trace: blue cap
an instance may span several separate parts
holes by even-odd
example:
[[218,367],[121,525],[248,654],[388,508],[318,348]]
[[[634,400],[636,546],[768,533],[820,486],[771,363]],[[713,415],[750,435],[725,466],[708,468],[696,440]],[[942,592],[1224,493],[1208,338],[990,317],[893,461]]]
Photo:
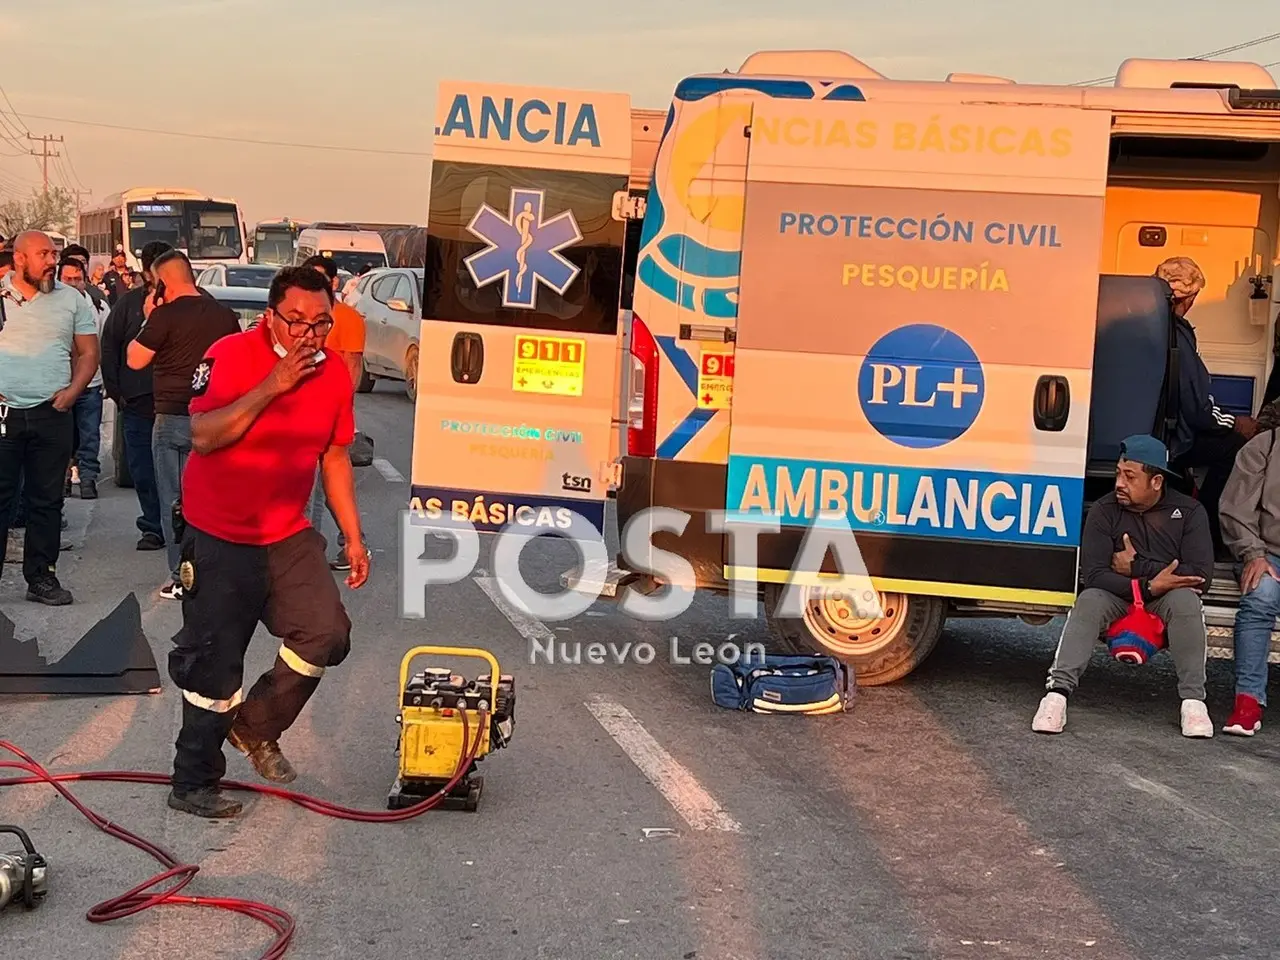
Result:
[[1168,473],[1168,454],[1166,446],[1155,437],[1147,435],[1133,435],[1122,441],[1120,447],[1120,459],[1141,464]]

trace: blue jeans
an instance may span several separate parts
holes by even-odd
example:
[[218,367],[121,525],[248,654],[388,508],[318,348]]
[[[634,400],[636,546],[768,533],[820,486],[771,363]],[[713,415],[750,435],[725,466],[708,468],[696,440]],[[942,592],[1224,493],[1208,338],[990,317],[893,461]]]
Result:
[[126,409],[118,411],[122,419],[122,427],[124,450],[116,454],[125,458],[142,514],[136,521],[138,531],[164,537],[164,532],[157,489],[152,447],[154,419]]
[[172,525],[172,505],[180,498],[182,476],[191,448],[190,416],[166,414],[156,414],[152,439],[152,450],[155,472],[155,482],[168,561],[172,578],[176,583],[181,557],[181,544],[177,540]]
[[74,456],[74,461],[78,469],[80,480],[96,482],[99,478],[101,471],[99,456],[101,428],[103,409],[103,393],[101,387],[88,387],[76,401],[72,410],[78,434],[78,447]]
[[[1265,575],[1258,587],[1241,598],[1234,625],[1234,654],[1237,681],[1236,693],[1252,695],[1265,707],[1268,676],[1268,661],[1272,632],[1275,627],[1276,618],[1280,613],[1280,581]],[[1276,573],[1280,576],[1280,558],[1271,555],[1268,559]]]
[[337,546],[340,552],[345,548],[346,542],[345,537],[341,530],[338,518],[327,498],[323,485],[322,471],[317,470],[315,482],[307,510],[307,516],[312,525],[317,532],[324,534],[323,520],[326,511],[338,529],[337,536]]

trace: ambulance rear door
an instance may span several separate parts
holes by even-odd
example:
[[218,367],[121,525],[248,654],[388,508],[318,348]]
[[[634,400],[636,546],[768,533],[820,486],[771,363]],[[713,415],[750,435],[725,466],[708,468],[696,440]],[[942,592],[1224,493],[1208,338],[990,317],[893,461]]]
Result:
[[[881,591],[1026,604],[1071,605],[1076,591],[1110,115],[1073,106],[886,102],[868,85],[866,103],[759,101],[751,128],[726,501],[730,514],[780,520],[781,534],[760,536],[756,570],[726,569],[729,579],[788,582],[793,570],[811,584],[818,570],[794,570],[804,534],[823,515],[846,517],[872,580]],[[835,570],[830,552],[821,570]]]
[[620,374],[617,338],[632,130],[629,97],[618,94],[445,82],[440,89],[432,170],[412,475],[412,509],[429,519],[468,519],[477,530],[493,532],[511,528],[593,539],[600,537],[612,474],[611,437]]

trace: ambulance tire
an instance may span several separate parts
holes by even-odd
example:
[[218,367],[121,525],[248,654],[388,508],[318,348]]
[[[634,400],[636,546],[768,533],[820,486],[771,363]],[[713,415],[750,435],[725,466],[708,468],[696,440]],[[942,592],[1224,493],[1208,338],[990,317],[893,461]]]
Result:
[[367,363],[362,358],[361,365],[361,372],[359,380],[356,386],[356,392],[364,394],[371,392],[374,388],[375,384],[375,379],[368,371]]
[[825,654],[834,656],[852,667],[857,686],[878,686],[893,683],[907,676],[933,652],[941,636],[946,618],[947,605],[945,599],[925,596],[896,594],[883,597],[885,616],[891,634],[886,642],[879,643],[867,637],[868,653],[857,653],[858,643],[831,643],[804,619],[784,618],[776,614],[785,590],[783,585],[765,585],[764,602],[772,631],[782,652],[801,655]]

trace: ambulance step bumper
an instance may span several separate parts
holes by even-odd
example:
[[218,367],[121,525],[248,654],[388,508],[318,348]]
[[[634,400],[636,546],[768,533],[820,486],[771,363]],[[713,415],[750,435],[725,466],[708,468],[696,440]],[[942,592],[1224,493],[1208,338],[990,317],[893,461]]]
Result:
[[605,599],[614,599],[625,584],[638,579],[641,575],[629,570],[625,570],[612,563],[603,564],[585,563],[581,572],[573,572],[562,574],[560,580],[562,587],[576,592],[585,593]]

